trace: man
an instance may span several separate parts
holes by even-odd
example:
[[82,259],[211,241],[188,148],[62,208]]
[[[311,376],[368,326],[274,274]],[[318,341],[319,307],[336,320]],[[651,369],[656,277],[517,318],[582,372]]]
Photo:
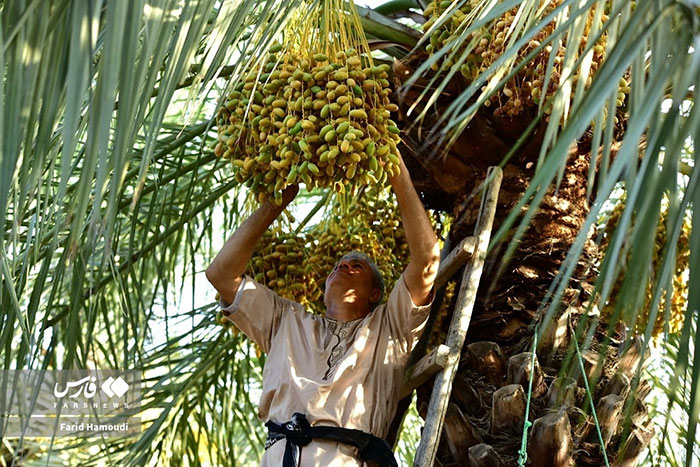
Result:
[[386,303],[380,305],[383,293],[383,279],[373,262],[363,254],[356,252],[344,256],[326,279],[324,302],[327,309],[324,317],[305,312],[304,306],[279,296],[244,273],[256,242],[296,195],[298,187],[290,187],[284,192],[282,206],[264,202],[231,236],[206,271],[207,278],[218,291],[223,314],[268,354],[263,374],[263,389],[258,415],[268,425],[268,440],[261,466],[297,465],[310,466],[360,466],[372,461],[382,465],[396,465],[390,449],[383,440],[396,410],[406,362],[429,314],[433,284],[439,265],[439,248],[435,234],[420,200],[414,189],[406,165],[400,160],[400,174],[389,179],[398,202],[411,260],[390,293]]

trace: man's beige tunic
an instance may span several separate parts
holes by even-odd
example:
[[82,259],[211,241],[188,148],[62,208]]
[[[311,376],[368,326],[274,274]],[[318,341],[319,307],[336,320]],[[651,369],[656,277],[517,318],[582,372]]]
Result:
[[[262,421],[272,420],[280,424],[288,421],[295,412],[304,413],[311,425],[334,426],[361,430],[382,438],[386,435],[396,409],[405,366],[411,349],[419,337],[429,313],[430,305],[418,306],[413,304],[402,273],[387,300],[364,318],[348,322],[336,321],[307,312],[303,306],[293,301],[283,298],[246,275],[239,287],[233,303],[228,305],[220,299],[220,307],[232,313],[227,317],[268,354],[263,373],[263,388],[258,415]],[[359,466],[356,448],[345,444],[322,440],[315,440],[301,450],[301,466]],[[286,440],[279,440],[264,453],[261,465],[279,467],[282,461]]]

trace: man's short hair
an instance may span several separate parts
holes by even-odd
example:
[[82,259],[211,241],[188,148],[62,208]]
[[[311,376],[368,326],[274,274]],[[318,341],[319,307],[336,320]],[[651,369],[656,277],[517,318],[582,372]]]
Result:
[[342,256],[341,259],[359,259],[363,260],[368,263],[373,273],[374,277],[374,281],[373,286],[380,290],[380,296],[378,301],[374,304],[375,306],[381,303],[384,295],[385,289],[385,283],[383,277],[376,264],[370,257],[361,251],[354,250]]

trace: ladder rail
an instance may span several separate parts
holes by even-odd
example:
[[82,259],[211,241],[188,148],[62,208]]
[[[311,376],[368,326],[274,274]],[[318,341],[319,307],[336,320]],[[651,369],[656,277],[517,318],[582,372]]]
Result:
[[490,239],[502,177],[502,170],[498,167],[490,167],[486,178],[491,180],[482,199],[482,207],[475,233],[476,243],[475,249],[463,274],[455,308],[450,325],[446,342],[449,350],[444,368],[437,373],[432,391],[423,431],[414,461],[414,467],[429,467],[433,465],[453,383],[459,362],[462,348],[471,319],[472,313]]

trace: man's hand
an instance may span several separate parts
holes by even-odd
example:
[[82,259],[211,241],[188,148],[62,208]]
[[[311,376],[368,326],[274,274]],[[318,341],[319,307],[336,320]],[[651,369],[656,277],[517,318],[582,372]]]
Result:
[[289,186],[283,190],[282,195],[282,203],[283,209],[287,207],[286,206],[290,204],[293,199],[295,198],[299,191],[299,184],[295,184]]
[[297,195],[299,190],[299,185],[291,185],[282,192],[283,203],[279,206],[270,200],[266,201],[247,219],[240,226],[228,240],[207,269],[206,276],[209,281],[216,289],[226,304],[232,303],[245,271],[246,266],[252,255],[254,246],[273,221],[278,217]]
[[431,225],[427,214],[413,186],[410,175],[403,160],[400,155],[400,173],[389,179],[396,196],[410,253],[410,260],[404,275],[413,303],[420,306],[428,303],[435,278],[439,267],[440,251],[435,233]]

